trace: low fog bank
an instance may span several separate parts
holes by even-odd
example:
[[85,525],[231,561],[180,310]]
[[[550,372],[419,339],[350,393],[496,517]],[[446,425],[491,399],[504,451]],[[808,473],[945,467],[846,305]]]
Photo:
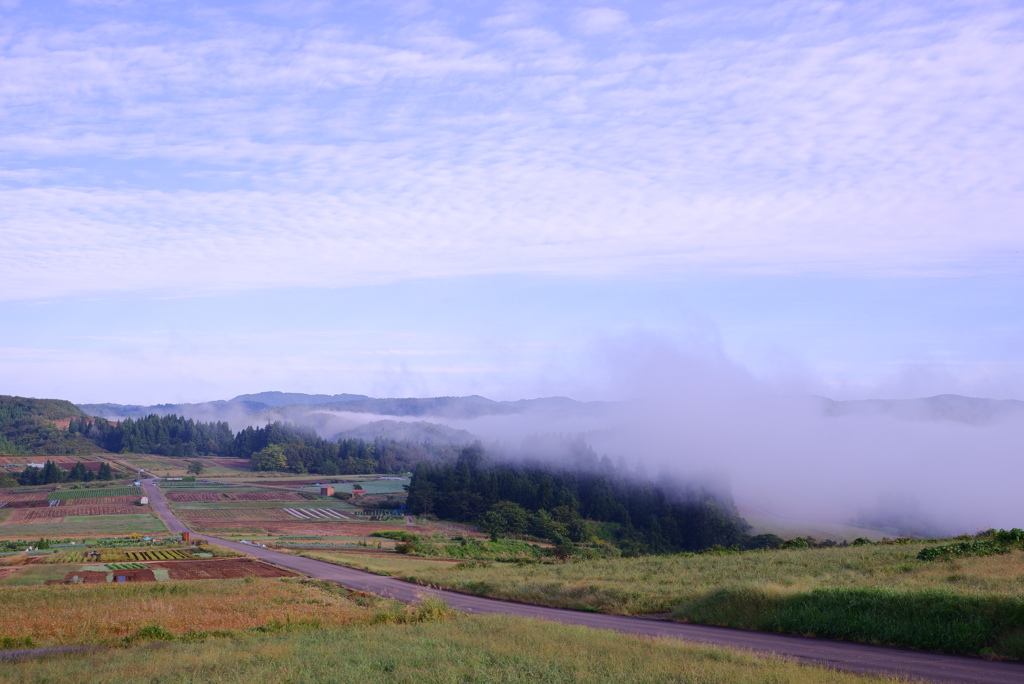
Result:
[[904,534],[947,535],[994,527],[1024,527],[1024,507],[1020,504],[1019,483],[1024,475],[1024,414],[1017,412],[1019,402],[1002,403],[998,412],[977,413],[978,404],[955,397],[894,404],[831,402],[815,395],[811,383],[789,384],[760,381],[713,346],[683,349],[657,337],[637,336],[607,344],[602,361],[609,393],[624,400],[571,418],[539,415],[492,416],[448,423],[499,442],[514,443],[533,433],[578,434],[619,467],[662,482],[672,480],[714,484],[730,490],[736,502],[777,516],[812,522],[855,522]]
[[991,527],[1024,526],[1017,488],[1024,470],[1021,448],[1024,443],[1024,420],[991,421],[984,425],[952,420],[908,420],[897,414],[871,412],[830,415],[808,385],[764,382],[728,358],[718,346],[684,349],[657,338],[639,336],[609,344],[606,355],[613,365],[612,383],[629,400],[617,428],[593,435],[594,448],[612,453],[633,453],[657,467],[695,471],[718,470],[731,481],[736,500],[782,515],[800,519],[841,521],[869,517],[876,524],[913,513],[919,527],[934,533],[957,533]]

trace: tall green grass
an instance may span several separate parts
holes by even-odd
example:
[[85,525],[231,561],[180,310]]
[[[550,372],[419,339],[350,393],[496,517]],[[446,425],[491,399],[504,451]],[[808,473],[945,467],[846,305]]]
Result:
[[[1021,552],[929,562],[916,559],[923,543],[821,549],[765,551],[739,554],[628,558],[552,564],[402,562],[396,557],[359,558],[353,554],[349,562],[414,581],[473,594],[542,605],[624,614],[671,613],[676,620],[824,636],[968,654],[987,653],[1024,660],[1024,588]],[[344,553],[326,552],[317,557],[345,562]]]
[[671,615],[675,618],[695,622],[905,646],[949,653],[998,655],[1006,658],[1024,659],[1024,650],[1019,642],[1024,634],[1024,603],[1016,599],[992,596],[965,596],[946,591],[926,590],[916,592],[874,588],[867,589],[823,588],[792,594],[757,586],[717,590],[678,607]]
[[[499,616],[465,616],[454,619],[318,629],[286,628],[225,638],[194,634],[188,640],[142,651],[131,648],[8,665],[2,677],[4,682],[53,682],[109,684],[124,682],[223,683],[280,682],[319,684],[323,682],[385,682],[397,684],[425,684],[467,682],[572,682],[582,684],[658,682],[713,682],[742,684],[892,682],[889,678],[862,677],[729,650],[697,646],[673,641],[641,638],[571,626]],[[134,644],[166,636],[156,625],[136,631]]]

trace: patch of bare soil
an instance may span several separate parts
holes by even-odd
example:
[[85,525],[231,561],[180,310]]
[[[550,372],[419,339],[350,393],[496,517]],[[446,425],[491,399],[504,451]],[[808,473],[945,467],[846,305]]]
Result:
[[150,568],[162,568],[168,570],[168,577],[173,580],[208,579],[228,579],[250,577],[295,577],[295,573],[262,562],[249,559],[223,559],[223,560],[163,562],[149,563]]
[[118,577],[125,576],[125,582],[152,582],[156,581],[155,577],[152,570],[148,569],[126,569],[107,572],[103,571],[78,571],[70,572],[65,576],[64,580],[49,580],[45,584],[65,584],[74,582],[74,577],[78,577],[77,581],[85,583],[107,583],[107,574],[113,573],[115,583]]
[[201,530],[212,535],[216,531],[228,533],[236,529],[250,529],[258,527],[270,534],[333,536],[366,536],[375,531],[398,530],[419,533],[427,533],[427,529],[421,526],[401,524],[367,523],[343,523],[339,522],[325,523],[316,523],[297,521],[293,523],[277,523],[273,522],[251,523],[240,522],[236,523],[226,522],[209,523],[202,525]]

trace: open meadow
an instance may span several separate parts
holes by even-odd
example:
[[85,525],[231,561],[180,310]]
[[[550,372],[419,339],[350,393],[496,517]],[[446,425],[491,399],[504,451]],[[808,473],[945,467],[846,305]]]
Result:
[[917,554],[929,543],[913,542],[814,549],[801,549],[552,562],[498,563],[468,559],[464,562],[381,553],[369,555],[343,550],[309,550],[306,555],[434,586],[477,595],[540,605],[623,614],[668,614],[676,620],[902,645],[958,653],[987,653],[1015,659],[1024,659],[1024,552],[942,561],[918,561]]

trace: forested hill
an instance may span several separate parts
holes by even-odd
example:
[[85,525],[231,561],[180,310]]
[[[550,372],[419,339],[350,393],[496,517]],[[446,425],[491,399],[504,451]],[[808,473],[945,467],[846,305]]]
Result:
[[70,433],[65,428],[68,420],[86,418],[86,414],[69,401],[52,399],[40,399],[0,395],[0,454],[25,455],[41,454],[46,455],[57,455],[98,451],[95,444],[79,435]]
[[656,484],[621,473],[606,459],[597,460],[587,445],[579,443],[574,447],[578,452],[561,467],[538,462],[490,459],[479,444],[464,448],[455,461],[424,461],[417,466],[410,484],[407,505],[413,514],[433,514],[445,519],[481,524],[493,533],[524,533],[551,540],[557,544],[584,543],[603,537],[628,554],[697,551],[718,545],[731,546],[744,542],[748,528],[728,496],[681,482]]
[[241,458],[248,458],[251,470],[270,470],[330,475],[372,473],[398,473],[410,471],[421,461],[436,459],[453,459],[458,452],[456,447],[447,443],[421,443],[379,439],[368,441],[361,439],[341,439],[336,442],[322,439],[312,430],[285,423],[273,423],[263,427],[249,427],[237,434],[229,454]]

